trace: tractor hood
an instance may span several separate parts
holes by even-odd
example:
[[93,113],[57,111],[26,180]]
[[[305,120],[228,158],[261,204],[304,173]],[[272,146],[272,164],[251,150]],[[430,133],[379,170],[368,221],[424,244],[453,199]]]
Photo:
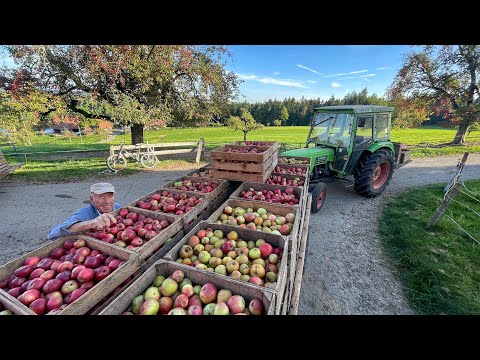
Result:
[[330,163],[334,162],[335,154],[335,149],[327,147],[322,147],[316,146],[318,147],[303,148],[286,151],[280,154],[280,156],[289,156],[308,157],[312,159],[311,166],[311,171],[317,162],[317,158],[321,158],[321,163],[331,162]]

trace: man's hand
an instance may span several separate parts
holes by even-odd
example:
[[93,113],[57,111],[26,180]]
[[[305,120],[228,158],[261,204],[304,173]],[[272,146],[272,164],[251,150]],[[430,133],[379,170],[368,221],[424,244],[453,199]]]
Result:
[[96,230],[108,229],[109,228],[111,224],[116,224],[116,219],[109,213],[104,213],[102,214],[96,218],[90,221],[90,228]]

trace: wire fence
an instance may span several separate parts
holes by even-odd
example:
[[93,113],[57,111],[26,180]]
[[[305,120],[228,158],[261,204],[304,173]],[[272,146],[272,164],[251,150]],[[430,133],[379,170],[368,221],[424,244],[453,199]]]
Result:
[[[460,224],[459,216],[462,215],[454,208],[450,207],[447,214],[446,212],[447,208],[450,203],[455,203],[464,211],[470,211],[476,218],[480,218],[480,194],[471,190],[465,185],[462,173],[465,163],[468,157],[468,153],[465,153],[462,159],[458,162],[456,172],[444,190],[445,194],[442,202],[433,216],[427,227],[431,227],[443,216],[452,222],[464,233],[471,239],[480,244],[479,240]],[[480,219],[476,223],[480,223]]]

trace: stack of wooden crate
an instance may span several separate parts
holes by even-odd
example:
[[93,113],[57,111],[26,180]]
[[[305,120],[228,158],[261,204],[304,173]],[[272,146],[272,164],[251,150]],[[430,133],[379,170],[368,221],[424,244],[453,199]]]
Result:
[[[278,161],[278,142],[262,142],[262,145],[253,145],[246,141],[245,145],[240,145],[236,143],[225,145],[215,150],[210,153],[211,161],[211,172],[213,177],[227,180],[238,181],[265,182],[272,172]],[[242,152],[246,149],[256,149],[257,153],[247,152]]]

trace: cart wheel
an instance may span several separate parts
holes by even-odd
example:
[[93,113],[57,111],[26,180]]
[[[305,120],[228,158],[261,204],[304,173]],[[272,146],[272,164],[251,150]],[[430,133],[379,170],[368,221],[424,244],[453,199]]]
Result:
[[311,212],[316,213],[320,210],[323,205],[326,196],[327,188],[326,184],[322,182],[318,182],[320,183],[316,184],[312,192]]

